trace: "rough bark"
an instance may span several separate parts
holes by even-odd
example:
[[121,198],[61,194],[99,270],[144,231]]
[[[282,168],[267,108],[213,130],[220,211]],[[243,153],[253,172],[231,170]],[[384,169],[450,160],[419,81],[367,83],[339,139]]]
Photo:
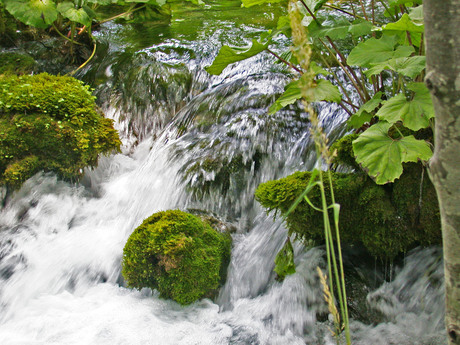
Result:
[[430,163],[431,178],[436,189],[440,206],[443,238],[446,297],[446,326],[450,345],[460,345],[460,0],[424,0],[424,9],[426,44],[427,68],[426,83],[431,92],[436,114],[435,127],[435,146],[434,155]]

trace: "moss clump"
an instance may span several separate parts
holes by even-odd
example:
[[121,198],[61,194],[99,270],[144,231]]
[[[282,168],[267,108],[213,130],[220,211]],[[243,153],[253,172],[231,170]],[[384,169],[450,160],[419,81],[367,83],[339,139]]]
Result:
[[42,170],[55,172],[62,178],[75,181],[81,177],[83,167],[96,166],[99,154],[119,150],[120,142],[117,132],[113,128],[112,120],[104,118],[97,108],[89,88],[75,78],[65,76],[59,77],[44,74],[32,76],[0,76],[0,146],[0,184],[17,188],[37,171]]
[[156,213],[145,220],[130,236],[124,248],[123,254],[122,273],[129,287],[140,289],[145,287],[158,290],[162,297],[170,298],[184,305],[189,304],[203,297],[211,297],[224,279],[223,275],[229,260],[231,243],[231,237],[227,234],[220,233],[212,228],[198,217],[179,210],[172,210]]
[[0,74],[15,74],[20,75],[25,74],[29,74],[36,71],[37,64],[35,60],[30,56],[25,54],[13,53],[0,53]]
[[[413,181],[411,172],[406,172],[404,176],[393,185],[380,186],[376,184],[364,174],[346,174],[332,173],[334,190],[336,201],[341,205],[340,220],[341,240],[350,244],[362,243],[373,256],[387,259],[391,259],[401,252],[405,252],[418,244],[435,244],[440,243],[440,226],[436,195],[429,179],[424,180],[423,194],[424,204],[419,208],[419,200],[420,178]],[[268,212],[275,210],[285,214],[306,187],[311,176],[311,172],[297,172],[285,178],[261,184],[256,190],[255,197]],[[312,241],[319,243],[324,242],[324,231],[322,214],[314,209],[303,200],[286,219],[288,229],[303,241]],[[319,187],[315,187],[308,195],[313,204],[317,206],[321,205],[321,199]],[[328,183],[325,187],[328,196],[329,188]],[[415,214],[421,215],[416,219]]]
[[330,149],[331,153],[335,153],[333,160],[333,166],[344,165],[350,167],[358,171],[360,170],[359,165],[356,161],[354,156],[352,142],[360,136],[357,134],[349,134],[338,140],[332,144]]
[[415,232],[419,242],[423,245],[437,244],[441,242],[441,234],[439,230],[441,226],[440,214],[436,191],[425,169],[421,164],[410,163],[404,165],[404,172],[400,178],[394,182],[392,197],[392,202],[395,206],[399,215],[405,220],[411,230]]
[[[311,172],[297,172],[287,177],[273,181],[269,181],[260,185],[255,192],[255,198],[269,212],[273,210],[278,210],[284,215],[290,208],[299,195],[304,191],[311,177]],[[286,219],[287,226],[291,232],[295,233],[296,237],[302,240],[309,241],[321,242],[324,237],[323,219],[321,213],[315,210],[305,202],[301,202]],[[366,179],[365,175],[356,175],[337,173],[332,173],[335,196],[338,202],[346,200],[356,200],[358,197],[365,183]],[[355,208],[353,202],[341,202],[341,220],[342,228],[346,224],[350,228],[354,220],[353,216]],[[321,206],[321,197],[319,188],[315,188],[307,195],[312,203],[317,206]],[[342,238],[350,239],[354,237],[355,231],[351,232],[343,232]],[[325,185],[326,193],[329,194],[329,185]]]

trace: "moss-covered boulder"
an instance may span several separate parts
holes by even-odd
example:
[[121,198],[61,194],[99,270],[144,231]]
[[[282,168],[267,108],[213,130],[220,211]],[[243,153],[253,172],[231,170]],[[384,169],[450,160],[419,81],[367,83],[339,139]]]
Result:
[[162,297],[172,299],[183,305],[189,304],[201,298],[213,296],[224,280],[230,255],[231,239],[230,235],[226,233],[220,233],[198,217],[179,210],[172,210],[156,213],[146,219],[130,236],[124,248],[123,254],[122,273],[129,287],[140,289],[149,288],[158,290]]
[[37,75],[12,76],[0,75],[0,184],[17,188],[27,179],[40,170],[56,172],[63,179],[75,181],[81,177],[83,168],[96,166],[99,154],[118,150],[121,144],[117,133],[113,127],[112,120],[104,118],[96,105],[90,89],[77,79],[66,76],[53,76],[45,73]]
[[[397,182],[383,186],[377,185],[365,174],[356,173],[350,174],[332,173],[334,190],[336,201],[341,205],[340,220],[341,240],[350,244],[363,244],[373,256],[391,260],[398,254],[406,251],[417,245],[437,244],[441,242],[439,209],[434,188],[428,178],[421,179],[422,165],[412,164]],[[269,212],[273,210],[285,215],[298,197],[305,189],[311,177],[311,172],[296,172],[288,177],[264,183],[257,188],[255,195],[257,201]],[[286,218],[287,227],[298,239],[305,241],[313,241],[318,244],[324,241],[323,215],[315,210],[303,200]],[[316,187],[307,195],[314,205],[321,206],[320,188]],[[326,194],[329,195],[329,185],[325,184]]]

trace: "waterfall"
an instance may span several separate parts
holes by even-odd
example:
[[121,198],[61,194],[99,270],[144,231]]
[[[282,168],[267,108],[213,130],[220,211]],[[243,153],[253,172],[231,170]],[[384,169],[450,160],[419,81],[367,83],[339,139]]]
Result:
[[[275,221],[254,202],[253,193],[259,183],[281,177],[300,169],[310,169],[315,165],[307,115],[296,104],[272,117],[266,116],[267,108],[292,75],[283,66],[275,65],[268,55],[256,57],[229,68],[218,78],[207,75],[202,66],[209,65],[223,37],[231,42],[238,40],[241,30],[259,32],[262,28],[255,26],[230,27],[224,20],[217,26],[210,22],[196,38],[149,36],[153,41],[121,42],[125,30],[132,34],[132,28],[108,24],[96,35],[107,52],[78,76],[95,85],[100,104],[107,116],[114,118],[124,144],[123,153],[100,158],[99,167],[87,171],[80,185],[60,181],[52,174],[38,173],[12,195],[0,212],[0,343],[5,345],[22,344],[131,344],[185,345],[270,344],[335,344],[329,331],[330,323],[316,272],[316,266],[325,267],[323,247],[307,248],[295,241],[297,273],[280,282],[276,281],[273,271],[275,255],[285,242],[287,231],[281,219]],[[232,256],[226,283],[215,301],[205,299],[185,307],[159,297],[157,292],[146,289],[139,291],[126,288],[121,275],[121,261],[124,244],[131,233],[146,217],[159,210],[191,208],[212,212],[234,226]],[[380,316],[374,324],[352,320],[353,344],[444,344],[442,262],[439,249],[429,248],[409,253],[392,282],[381,282],[367,296],[368,307]],[[317,105],[325,131],[332,140],[344,132],[344,115],[333,105]]]

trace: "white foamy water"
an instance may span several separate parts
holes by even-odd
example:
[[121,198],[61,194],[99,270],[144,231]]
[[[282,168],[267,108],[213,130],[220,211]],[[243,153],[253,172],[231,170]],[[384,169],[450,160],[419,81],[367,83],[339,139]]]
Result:
[[[305,251],[301,246],[296,246],[297,273],[289,277],[282,283],[276,282],[272,271],[274,257],[286,239],[286,230],[280,222],[274,222],[262,213],[253,220],[249,231],[235,234],[228,280],[217,301],[203,300],[186,307],[158,298],[157,292],[131,290],[124,287],[120,277],[122,249],[131,231],[146,217],[156,211],[172,208],[184,208],[187,203],[186,195],[175,177],[180,165],[167,159],[169,149],[174,143],[152,145],[149,141],[140,145],[132,156],[117,155],[105,158],[98,169],[88,173],[99,196],[94,195],[84,188],[57,181],[52,175],[38,175],[28,181],[1,212],[1,262],[2,282],[0,290],[1,311],[0,344],[25,344],[165,344],[323,344],[334,343],[327,331],[328,324],[316,321],[316,314],[325,310],[315,272],[316,266],[324,266],[323,251],[317,248]],[[407,257],[407,265],[391,283],[387,283],[367,298],[388,317],[386,321],[374,326],[352,323],[357,344],[442,344],[442,294],[435,280],[429,288],[429,280],[443,279],[437,251],[424,250]]]

